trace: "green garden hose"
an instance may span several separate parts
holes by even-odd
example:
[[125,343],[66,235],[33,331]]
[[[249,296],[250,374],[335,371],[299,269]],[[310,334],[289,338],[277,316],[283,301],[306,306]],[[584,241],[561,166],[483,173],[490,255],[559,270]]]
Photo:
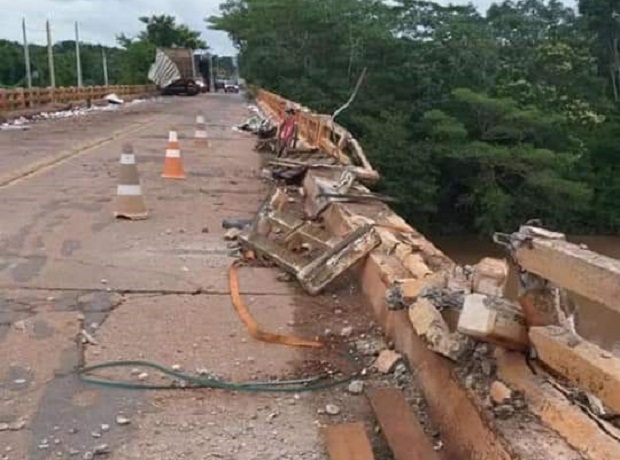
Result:
[[[195,376],[176,371],[168,367],[153,362],[140,360],[136,361],[131,361],[109,361],[79,369],[78,374],[81,380],[89,384],[110,388],[137,390],[151,390],[196,389],[203,388],[245,392],[270,392],[297,393],[322,390],[348,383],[357,376],[359,371],[338,379],[328,379],[327,374],[304,379],[286,380],[236,382],[229,382],[216,378]],[[150,368],[187,383],[183,388],[172,383],[160,385],[125,381],[118,381],[100,378],[88,375],[95,371],[105,369],[120,368],[123,367],[137,367]]]

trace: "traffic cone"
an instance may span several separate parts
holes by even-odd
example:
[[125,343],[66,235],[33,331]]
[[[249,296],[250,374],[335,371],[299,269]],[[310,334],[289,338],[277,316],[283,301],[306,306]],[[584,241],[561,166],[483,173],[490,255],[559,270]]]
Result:
[[115,217],[133,220],[140,220],[148,218],[148,212],[142,197],[141,188],[134,152],[132,145],[128,143],[123,146],[120,159],[119,176],[119,183],[117,187],[117,192]]
[[169,139],[166,151],[164,170],[161,177],[166,178],[181,179],[185,179],[186,177],[182,160],[180,147],[176,130],[171,130],[169,133]]
[[198,114],[196,118],[195,142],[196,144],[209,146],[208,135],[207,136],[206,124],[203,115]]

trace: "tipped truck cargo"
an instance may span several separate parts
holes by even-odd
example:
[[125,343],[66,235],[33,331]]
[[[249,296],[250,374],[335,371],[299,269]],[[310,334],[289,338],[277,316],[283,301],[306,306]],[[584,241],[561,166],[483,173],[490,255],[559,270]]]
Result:
[[204,86],[204,84],[198,76],[193,54],[193,50],[180,48],[157,48],[155,62],[151,65],[148,76],[149,80],[156,84],[160,92],[164,95],[186,95],[193,96],[199,94]]

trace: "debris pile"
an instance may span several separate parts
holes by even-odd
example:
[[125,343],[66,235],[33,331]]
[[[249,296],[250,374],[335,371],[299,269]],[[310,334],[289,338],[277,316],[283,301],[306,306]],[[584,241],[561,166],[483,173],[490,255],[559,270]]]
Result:
[[[76,106],[70,106],[64,109],[58,110],[40,112],[25,116],[22,116],[0,123],[0,130],[24,130],[29,129],[31,124],[39,121],[48,120],[70,118],[84,116],[94,112],[111,111],[118,110],[121,105],[126,105],[124,101],[113,94],[105,97],[107,104],[102,106],[92,105],[90,107]],[[126,104],[138,104],[145,102],[145,99],[134,99]]]
[[[324,149],[328,141],[320,138],[321,124],[313,131],[311,120],[301,118],[307,126],[300,126],[302,148],[289,148],[281,152],[268,147],[276,135],[258,140],[257,150],[278,156],[268,157],[261,176],[272,184],[271,191],[252,222],[240,225],[237,239],[243,250],[279,266],[312,294],[321,292],[336,278],[358,266],[363,290],[377,312],[387,307],[389,317],[408,318],[414,333],[425,347],[451,364],[462,391],[470,392],[497,420],[518,416],[537,398],[527,392],[541,392],[541,378],[555,386],[561,381],[571,394],[584,394],[587,401],[600,401],[604,417],[618,417],[620,403],[612,386],[620,382],[619,359],[580,338],[575,327],[574,306],[566,294],[568,290],[617,309],[620,262],[609,259],[567,242],[564,235],[544,230],[539,223],[529,222],[512,235],[496,234],[494,240],[507,248],[506,259],[484,258],[472,266],[457,266],[386,206],[392,198],[373,193],[365,187],[374,179],[370,169],[354,164],[354,156],[341,156],[351,142],[347,135],[330,140],[332,148]],[[523,363],[528,379],[532,372],[524,362],[531,354],[537,357],[538,384],[527,386],[502,370],[498,357],[502,353],[515,353]],[[395,350],[383,350],[373,366],[378,372],[399,374],[407,371],[402,358]],[[519,297],[513,301],[505,296],[510,262],[519,276]],[[242,127],[258,135],[265,120],[278,117],[261,115],[251,118]],[[573,446],[569,428],[550,426]],[[303,134],[303,129],[318,133],[319,140]],[[350,383],[349,392],[354,394],[360,387]],[[404,334],[400,342],[408,346],[410,338]],[[603,417],[595,416],[598,427],[604,423]],[[472,418],[481,416],[477,411],[472,411]],[[430,377],[426,380],[435,383],[438,379]]]

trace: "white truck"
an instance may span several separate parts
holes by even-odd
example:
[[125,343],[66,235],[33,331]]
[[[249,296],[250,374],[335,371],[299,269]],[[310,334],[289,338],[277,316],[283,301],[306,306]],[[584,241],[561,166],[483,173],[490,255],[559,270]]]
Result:
[[197,71],[193,51],[189,49],[181,48],[157,48],[156,53],[155,61],[151,66],[148,75],[149,80],[155,83],[161,93],[165,95],[186,95],[193,96],[202,92],[205,85]]

